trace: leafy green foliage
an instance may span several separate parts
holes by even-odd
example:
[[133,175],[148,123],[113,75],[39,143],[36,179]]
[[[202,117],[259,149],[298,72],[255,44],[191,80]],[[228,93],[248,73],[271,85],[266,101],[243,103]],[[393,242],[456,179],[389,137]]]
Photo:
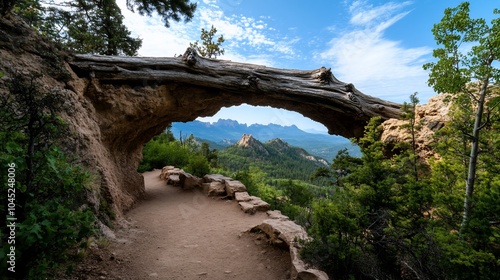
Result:
[[[92,211],[85,207],[87,187],[92,185],[93,177],[81,167],[72,163],[72,159],[67,157],[57,146],[58,137],[67,132],[66,127],[56,113],[63,109],[64,100],[58,92],[42,92],[37,81],[37,75],[22,75],[14,72],[6,85],[10,93],[2,96],[0,103],[0,141],[4,144],[0,150],[0,165],[5,168],[9,165],[15,164],[15,209],[14,214],[16,218],[16,265],[17,277],[30,279],[50,277],[51,273],[61,263],[67,260],[67,250],[82,243],[85,238],[93,232],[95,219]],[[4,243],[0,249],[2,258],[0,268],[7,272],[6,263],[3,259],[10,245]],[[1,197],[7,202],[8,184],[1,184]],[[1,172],[0,179],[4,182],[8,181],[7,172]],[[0,207],[0,213],[7,213],[7,205],[2,203]],[[0,218],[2,224],[6,224],[6,215]],[[2,229],[1,236],[4,241],[7,233]]]
[[210,30],[206,30],[202,28],[200,37],[201,41],[201,47],[198,41],[194,43],[190,43],[190,47],[197,48],[198,51],[202,56],[210,58],[217,58],[217,56],[223,55],[225,51],[221,46],[224,41],[225,41],[223,35],[219,36],[215,42],[214,37],[218,30],[212,25]]
[[[433,55],[439,61],[425,64],[423,69],[430,70],[429,83],[439,93],[448,92],[459,102],[475,117],[465,121],[464,126],[468,128],[462,131],[464,138],[464,154],[468,150],[466,170],[467,170],[463,216],[460,228],[461,233],[466,228],[473,213],[474,195],[477,180],[478,164],[482,144],[480,140],[482,132],[489,122],[488,116],[497,108],[499,103],[488,103],[488,98],[491,94],[489,84],[497,84],[500,80],[500,69],[496,68],[500,55],[500,18],[493,19],[489,26],[483,18],[475,19],[470,18],[469,2],[464,2],[456,7],[446,9],[441,22],[435,24],[432,30],[435,40],[441,47],[433,51]],[[463,44],[471,45],[470,49],[464,51]],[[500,14],[499,10],[495,9],[494,14]]]
[[143,147],[143,159],[138,167],[138,171],[142,172],[154,169],[160,169],[167,165],[172,165],[183,169],[187,172],[199,177],[209,174],[211,165],[215,168],[217,157],[217,151],[209,149],[206,143],[198,144],[192,135],[184,139],[176,140],[169,129],[166,132],[156,136]]
[[205,175],[210,173],[210,168],[209,163],[206,157],[200,154],[199,155],[195,155],[190,158],[188,163],[185,167],[186,172],[199,177],[203,177]]
[[451,122],[437,133],[435,150],[439,152],[442,158],[431,163],[431,184],[433,188],[434,206],[432,214],[435,219],[432,225],[446,261],[445,264],[450,274],[460,279],[494,279],[499,277],[498,272],[500,251],[498,244],[500,244],[499,213],[498,205],[500,204],[499,189],[498,183],[500,179],[498,161],[500,157],[498,146],[499,137],[497,120],[500,116],[498,111],[491,112],[489,119],[493,122],[483,128],[480,139],[484,152],[477,162],[477,170],[472,211],[468,220],[468,225],[462,228],[463,210],[464,204],[463,191],[466,187],[467,169],[468,161],[466,156],[470,150],[468,143],[468,138],[463,132],[471,122],[472,117],[467,105],[471,103],[469,98],[465,98],[462,102],[453,102],[450,114]]
[[[439,160],[431,160],[430,169],[424,167],[415,149],[414,136],[421,126],[415,120],[414,108],[419,101],[413,94],[410,104],[405,104],[407,128],[413,137],[410,144],[396,146],[392,152],[387,145],[379,140],[381,132],[379,125],[380,120],[372,119],[366,128],[365,135],[357,141],[363,153],[361,159],[352,158],[341,150],[333,162],[331,171],[321,170],[320,174],[335,177],[334,185],[335,191],[322,199],[314,199],[310,208],[312,220],[309,232],[314,239],[304,243],[302,254],[304,258],[339,279],[498,279],[500,249],[499,216],[499,155],[498,112],[492,111],[488,117],[491,122],[484,126],[480,141],[489,153],[483,155],[478,163],[476,190],[473,209],[468,226],[459,234],[462,216],[467,161],[461,156],[471,150],[463,133],[465,120],[474,118],[467,109],[471,98],[455,103],[450,114],[451,122],[436,134],[435,150],[442,156]],[[491,102],[496,102],[496,95],[492,94]]]

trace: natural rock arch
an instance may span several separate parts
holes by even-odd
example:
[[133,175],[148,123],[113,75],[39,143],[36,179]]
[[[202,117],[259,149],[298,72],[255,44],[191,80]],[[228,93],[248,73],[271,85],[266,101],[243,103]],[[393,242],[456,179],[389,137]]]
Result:
[[74,84],[74,92],[81,92],[92,104],[100,132],[100,140],[106,148],[119,174],[115,174],[119,187],[124,193],[111,193],[111,200],[117,196],[126,196],[116,206],[120,211],[125,210],[144,192],[142,178],[136,171],[141,156],[142,146],[154,136],[162,132],[169,123],[191,121],[201,116],[212,116],[222,108],[242,104],[269,106],[298,112],[325,125],[331,134],[337,134],[346,137],[360,137],[367,122],[372,116],[380,116],[384,119],[401,117],[401,105],[365,95],[359,91],[351,84],[344,83],[336,79],[329,70],[323,67],[317,70],[307,71],[279,69],[262,66],[200,57],[195,50],[188,48],[183,57],[159,58],[99,56],[93,55],[75,55],[70,64],[73,71],[79,76],[81,81],[78,85]]
[[401,117],[401,105],[365,95],[356,89],[354,85],[341,82],[332,75],[331,70],[323,67],[317,70],[307,71],[279,69],[256,65],[209,59],[200,57],[194,49],[188,48],[183,57],[165,58],[119,57],[88,55],[76,55],[74,61],[70,63],[77,74],[82,77],[91,79],[87,92],[100,112],[106,114],[122,112],[129,122],[142,118],[154,118],[151,123],[164,129],[164,124],[173,121],[190,121],[200,116],[211,116],[222,108],[244,103],[285,109],[298,112],[325,125],[331,134],[336,134],[348,137],[358,137],[362,135],[364,126],[371,117],[380,116],[385,119]]
[[330,133],[351,137],[360,137],[365,124],[370,117],[400,118],[400,105],[364,95],[351,84],[339,82],[327,68],[309,71],[277,69],[263,66],[202,58],[190,48],[182,57],[168,58],[113,57],[86,55],[73,55],[63,52],[15,16],[0,17],[0,67],[6,76],[0,80],[0,94],[7,94],[5,83],[9,75],[17,71],[24,73],[42,73],[41,83],[48,90],[56,89],[67,97],[68,110],[62,114],[72,131],[65,141],[65,148],[100,177],[100,186],[89,191],[88,202],[96,211],[106,212],[106,203],[119,215],[131,207],[144,192],[144,180],[136,170],[141,158],[143,145],[155,135],[161,133],[170,122],[194,120],[197,116],[209,116],[214,114],[222,107],[247,103],[253,105],[266,105],[295,111],[323,124],[328,128]]

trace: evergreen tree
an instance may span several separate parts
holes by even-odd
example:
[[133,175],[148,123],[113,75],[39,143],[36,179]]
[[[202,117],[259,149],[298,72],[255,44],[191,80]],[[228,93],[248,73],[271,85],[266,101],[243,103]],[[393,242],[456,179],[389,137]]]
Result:
[[137,10],[141,15],[145,15],[150,16],[154,13],[157,13],[162,18],[164,23],[166,27],[170,27],[170,19],[179,22],[183,16],[186,22],[190,21],[193,18],[197,5],[196,3],[190,3],[190,0],[127,0],[127,6],[129,10],[133,11]]
[[[115,0],[70,0],[54,2],[44,2],[44,0],[18,0],[14,6],[5,4],[0,7],[0,12],[7,13],[11,10],[20,15],[32,26],[43,34],[64,45],[72,52],[108,55],[136,55],[142,43],[142,39],[132,37],[131,33],[123,23],[123,16]],[[162,17],[167,28],[170,20],[180,21],[183,16],[186,22],[192,19],[196,6],[187,0],[127,0],[127,7],[132,11],[136,10],[142,15],[151,16],[154,11]]]
[[190,47],[197,48],[200,54],[205,57],[212,58],[217,58],[217,56],[223,55],[225,51],[221,46],[224,41],[223,35],[217,38],[217,41],[214,41],[214,37],[218,30],[212,25],[210,30],[206,30],[202,28],[200,37],[201,41],[201,47],[198,41],[194,43],[190,43]]

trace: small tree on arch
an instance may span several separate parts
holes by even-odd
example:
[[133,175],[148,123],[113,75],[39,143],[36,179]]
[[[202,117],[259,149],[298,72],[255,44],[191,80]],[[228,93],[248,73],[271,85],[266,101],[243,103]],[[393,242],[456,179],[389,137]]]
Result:
[[214,37],[218,30],[212,25],[210,30],[206,30],[202,28],[200,37],[201,41],[201,47],[198,40],[193,43],[190,43],[190,47],[197,48],[198,51],[202,56],[210,58],[217,58],[217,56],[223,55],[225,51],[221,46],[225,40],[222,34],[215,42]]

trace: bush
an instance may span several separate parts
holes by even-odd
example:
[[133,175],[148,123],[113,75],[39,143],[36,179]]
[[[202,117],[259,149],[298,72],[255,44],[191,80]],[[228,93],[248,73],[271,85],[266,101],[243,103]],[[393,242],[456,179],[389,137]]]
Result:
[[201,155],[194,155],[189,159],[189,163],[185,166],[184,170],[189,173],[190,173],[195,176],[199,177],[203,177],[205,175],[210,173],[210,168],[208,160],[203,156]]

